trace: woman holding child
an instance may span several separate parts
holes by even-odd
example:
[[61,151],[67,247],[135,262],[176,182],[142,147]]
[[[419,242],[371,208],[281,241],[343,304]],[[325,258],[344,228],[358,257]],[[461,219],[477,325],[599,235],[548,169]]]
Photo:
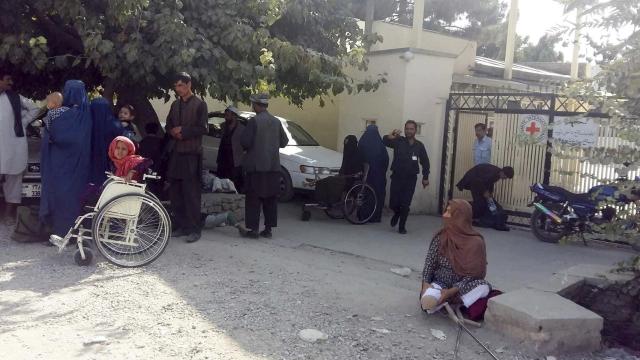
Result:
[[63,107],[68,108],[58,112],[56,116],[49,119],[49,125],[44,131],[41,148],[41,158],[42,194],[39,214],[42,221],[52,226],[54,235],[64,236],[73,224],[81,209],[80,197],[88,182],[91,165],[91,137],[92,123],[88,99],[84,83],[79,80],[70,80],[65,83],[63,94]]

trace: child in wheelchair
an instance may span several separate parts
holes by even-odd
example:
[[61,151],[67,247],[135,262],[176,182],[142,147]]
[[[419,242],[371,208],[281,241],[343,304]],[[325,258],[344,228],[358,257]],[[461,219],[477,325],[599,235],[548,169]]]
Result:
[[164,251],[170,235],[171,223],[169,215],[157,198],[146,190],[146,184],[142,183],[146,178],[159,179],[155,174],[145,174],[154,161],[135,154],[135,144],[126,137],[118,136],[109,144],[108,155],[112,162],[111,167],[112,173],[104,184],[97,185],[91,184],[83,196],[84,214],[80,216],[64,238],[51,235],[50,242],[59,247],[60,252],[70,241],[79,247],[73,257],[78,265],[88,265],[92,259],[92,246],[96,246],[107,260],[119,266],[140,266],[152,262]]
[[109,157],[112,162],[112,171],[114,175],[124,178],[126,182],[135,181],[140,182],[145,171],[153,165],[153,161],[135,154],[136,149],[134,144],[129,138],[122,136],[117,136],[111,143],[109,147]]
[[[108,151],[108,155],[111,161],[110,169],[112,174],[124,179],[127,182],[141,182],[144,174],[153,164],[153,161],[135,154],[136,149],[134,143],[126,137],[122,136],[117,136],[110,144]],[[95,206],[104,184],[96,184],[90,183],[81,198],[82,204],[84,208]]]

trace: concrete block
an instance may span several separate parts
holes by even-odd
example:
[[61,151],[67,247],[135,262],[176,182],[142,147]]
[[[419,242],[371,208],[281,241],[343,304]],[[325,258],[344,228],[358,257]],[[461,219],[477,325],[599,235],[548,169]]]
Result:
[[531,289],[521,289],[498,296],[490,299],[485,317],[485,323],[487,327],[507,336],[531,345],[533,350],[543,353],[563,353],[596,351],[600,348],[603,319],[598,315],[554,293]]
[[603,287],[615,283],[620,283],[630,281],[634,276],[630,273],[622,273],[610,272],[615,268],[610,266],[590,264],[580,264],[561,271],[556,274],[562,276],[570,276],[583,278],[586,283],[594,286]]

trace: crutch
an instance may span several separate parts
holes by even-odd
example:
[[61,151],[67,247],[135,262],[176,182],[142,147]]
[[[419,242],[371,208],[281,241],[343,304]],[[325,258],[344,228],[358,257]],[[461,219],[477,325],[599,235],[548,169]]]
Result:
[[457,360],[459,347],[461,340],[461,335],[463,330],[468,334],[495,360],[499,360],[495,354],[488,348],[477,338],[470,331],[464,324],[467,324],[478,327],[482,326],[478,323],[464,318],[460,311],[457,307],[457,314],[449,304],[446,302],[444,306],[450,319],[458,325],[458,329],[455,348],[454,353],[454,360]]

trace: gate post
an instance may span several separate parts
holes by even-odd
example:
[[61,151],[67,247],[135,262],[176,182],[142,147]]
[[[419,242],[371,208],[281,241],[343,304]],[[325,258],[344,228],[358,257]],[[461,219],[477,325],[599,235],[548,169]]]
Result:
[[446,103],[445,114],[444,135],[442,149],[442,155],[440,177],[438,211],[439,215],[443,213],[445,193],[446,171],[446,166],[448,159],[448,147],[449,135],[450,119],[451,105],[452,103],[450,95]]
[[550,181],[552,162],[552,155],[550,151],[552,147],[551,141],[553,133],[552,126],[553,128],[554,119],[556,111],[556,95],[551,93],[550,98],[549,121],[547,133],[547,141],[545,157],[544,166],[544,170],[543,185],[549,185]]

